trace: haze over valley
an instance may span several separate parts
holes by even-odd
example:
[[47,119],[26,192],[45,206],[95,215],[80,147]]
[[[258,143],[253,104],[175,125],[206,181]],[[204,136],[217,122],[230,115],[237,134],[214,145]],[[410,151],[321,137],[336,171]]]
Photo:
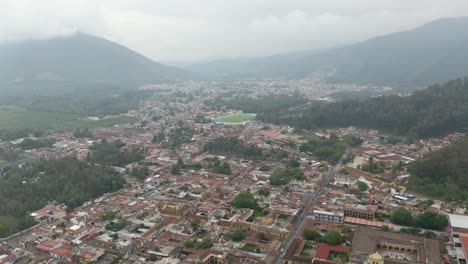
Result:
[[0,196],[0,263],[278,263],[466,264],[468,253],[468,6],[465,1],[367,1],[268,1],[256,0],[222,1],[91,1],[20,0],[0,2]]

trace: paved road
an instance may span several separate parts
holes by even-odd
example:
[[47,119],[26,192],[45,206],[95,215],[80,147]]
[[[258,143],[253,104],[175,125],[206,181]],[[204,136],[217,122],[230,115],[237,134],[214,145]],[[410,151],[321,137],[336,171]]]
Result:
[[332,167],[327,176],[322,179],[319,183],[320,189],[318,192],[309,195],[310,199],[306,208],[303,212],[300,217],[300,221],[291,232],[288,238],[283,242],[282,247],[283,251],[278,254],[272,263],[279,264],[283,263],[283,259],[288,249],[291,245],[294,239],[298,236],[300,231],[307,220],[307,216],[311,213],[318,197],[323,194],[328,184],[334,177],[336,173],[338,168],[341,166],[343,158],[349,153],[350,149],[347,149],[345,153],[338,163]]

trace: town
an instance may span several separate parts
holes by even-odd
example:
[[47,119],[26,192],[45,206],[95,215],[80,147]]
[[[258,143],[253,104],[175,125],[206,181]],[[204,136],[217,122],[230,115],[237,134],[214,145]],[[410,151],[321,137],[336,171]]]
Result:
[[290,95],[296,93],[305,99],[330,100],[334,91],[360,91],[359,87],[323,87],[311,91],[303,88],[317,83],[312,81],[292,85],[287,81],[274,81],[262,83],[234,83],[227,87],[219,83],[198,82],[143,87],[155,94],[141,101],[138,108],[115,116],[85,117],[91,120],[121,117],[132,119],[131,123],[91,129],[48,133],[0,142],[0,148],[10,150],[23,157],[6,165],[26,168],[30,162],[70,157],[85,162],[100,163],[99,159],[94,160],[99,144],[119,143],[122,150],[141,150],[142,159],[110,166],[126,180],[123,188],[97,197],[73,208],[66,204],[52,201],[31,214],[35,221],[33,226],[0,239],[0,263],[272,263],[466,263],[468,256],[468,218],[466,204],[431,199],[414,192],[414,186],[408,185],[409,171],[408,164],[465,136],[461,133],[454,133],[438,138],[421,139],[410,142],[400,141],[374,130],[351,127],[310,131],[262,122],[252,114],[220,105],[218,101],[227,102],[241,95],[253,98],[269,95]]

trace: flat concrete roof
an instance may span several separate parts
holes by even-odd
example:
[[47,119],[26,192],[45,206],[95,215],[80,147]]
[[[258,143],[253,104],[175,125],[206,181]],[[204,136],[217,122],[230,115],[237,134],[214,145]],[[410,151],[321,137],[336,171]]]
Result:
[[461,215],[449,214],[449,216],[450,222],[452,227],[457,228],[468,229],[468,215]]

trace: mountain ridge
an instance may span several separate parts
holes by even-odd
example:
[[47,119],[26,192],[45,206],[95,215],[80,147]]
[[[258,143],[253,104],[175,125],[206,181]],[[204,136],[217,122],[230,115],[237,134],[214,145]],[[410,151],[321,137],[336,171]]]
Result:
[[431,84],[457,78],[468,74],[468,29],[468,17],[456,17],[439,19],[422,25],[410,30],[392,33],[376,37],[360,42],[308,54],[306,51],[302,57],[286,54],[244,60],[243,64],[236,66],[234,61],[218,61],[206,63],[194,64],[184,68],[214,78],[229,78],[239,76],[250,78],[306,78],[313,73],[334,70],[335,74],[326,81],[334,83],[350,83],[364,85],[369,84],[402,87],[421,88]]
[[72,35],[42,40],[32,40],[0,44],[0,60],[9,62],[0,67],[0,83],[5,87],[29,86],[37,82],[69,84],[74,85],[96,84],[137,85],[187,79],[193,76],[188,71],[158,63],[120,44],[92,35],[78,32]]

